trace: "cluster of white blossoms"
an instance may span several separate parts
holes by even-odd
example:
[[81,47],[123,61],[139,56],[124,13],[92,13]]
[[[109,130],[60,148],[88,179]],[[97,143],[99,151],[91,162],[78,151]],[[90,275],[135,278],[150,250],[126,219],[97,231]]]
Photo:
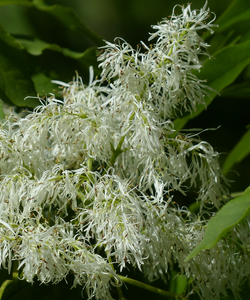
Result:
[[[250,257],[236,245],[229,245],[228,239],[239,240],[250,225],[246,222],[243,229],[237,228],[211,251],[204,251],[185,263],[185,258],[202,239],[207,216],[212,215],[208,208],[220,208],[223,203],[222,198],[228,194],[218,162],[218,156],[209,143],[200,140],[197,134],[185,134],[176,132],[173,122],[177,115],[195,110],[198,104],[204,104],[204,98],[209,89],[191,71],[201,69],[200,57],[207,54],[208,46],[197,33],[199,29],[212,31],[211,13],[205,7],[192,11],[189,4],[180,15],[175,15],[152,27],[157,30],[149,39],[157,39],[154,45],[141,44],[142,49],[135,50],[124,40],[116,40],[114,44],[107,42],[98,58],[102,72],[99,79],[95,79],[91,68],[89,84],[85,85],[79,77],[69,84],[57,82],[64,87],[62,101],[49,97],[33,112],[23,118],[5,120],[0,127],[0,265],[10,271],[14,260],[18,261],[19,277],[31,283],[36,278],[42,283],[56,283],[66,278],[69,273],[74,275],[74,286],[83,285],[89,298],[112,299],[111,286],[119,286],[123,283],[118,273],[128,265],[140,268],[150,281],[160,277],[167,280],[169,272],[174,266],[190,280],[184,297],[196,291],[204,299],[217,299],[230,288],[237,297],[238,288],[245,277],[249,275]],[[179,207],[174,201],[175,191],[184,194],[191,189],[195,192],[200,203],[200,211],[196,216],[184,207]]]

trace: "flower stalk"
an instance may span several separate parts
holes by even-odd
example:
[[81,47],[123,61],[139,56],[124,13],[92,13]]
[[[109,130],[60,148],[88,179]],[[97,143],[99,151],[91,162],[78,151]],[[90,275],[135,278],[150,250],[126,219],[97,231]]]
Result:
[[157,295],[165,297],[169,299],[182,300],[186,300],[186,298],[179,294],[174,293],[157,288],[139,281],[135,280],[131,278],[122,276],[123,275],[118,275],[121,280],[125,283],[132,285],[151,292],[157,294]]

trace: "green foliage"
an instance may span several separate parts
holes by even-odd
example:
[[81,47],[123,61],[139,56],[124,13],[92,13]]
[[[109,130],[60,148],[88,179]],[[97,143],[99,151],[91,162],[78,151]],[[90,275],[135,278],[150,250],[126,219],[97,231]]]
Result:
[[[202,70],[199,74],[195,74],[201,79],[207,81],[210,87],[214,89],[205,100],[207,106],[211,103],[218,94],[223,92],[228,87],[226,91],[231,97],[234,92],[236,99],[239,95],[239,88],[242,93],[242,84],[244,87],[244,95],[249,96],[249,82],[244,82],[239,86],[238,84],[232,85],[245,68],[249,67],[250,61],[250,38],[249,34],[250,30],[250,2],[243,0],[234,0],[216,22],[219,26],[215,31],[213,36],[206,35],[204,38],[208,39],[210,38],[209,42],[212,46],[212,59],[207,59]],[[204,110],[204,106],[200,106],[197,110],[195,114],[191,114],[175,121],[176,128],[180,129],[184,127],[188,120],[192,119],[199,115]]]
[[0,63],[1,67],[0,74],[0,95],[5,102],[10,102],[18,106],[23,106],[34,107],[38,105],[38,101],[32,101],[28,98],[26,102],[24,99],[27,95],[35,95],[35,91],[33,83],[26,72],[14,61],[7,58],[7,57],[0,54]]
[[102,39],[85,25],[77,16],[75,12],[71,9],[64,6],[58,5],[48,5],[42,0],[33,0],[33,4],[37,9],[42,11],[51,15],[60,21],[62,25],[63,26],[71,30],[75,30],[78,29],[84,33],[94,41],[98,44],[102,44],[103,43]]
[[[218,92],[225,96],[233,98],[249,98],[249,72],[245,71],[249,69],[250,59],[250,38],[249,34],[250,30],[250,5],[249,1],[239,0],[235,0],[231,4],[225,11],[218,20],[219,28],[215,30],[215,35],[209,40],[212,45],[213,58],[204,62],[204,69],[200,72],[199,77],[204,80],[207,79],[209,85],[215,90],[205,99],[207,106],[214,100]],[[213,248],[216,244],[229,230],[240,222],[249,214],[250,202],[250,191],[248,187],[243,194],[227,203],[208,223],[204,238],[200,244],[189,254],[186,260],[189,260],[202,250]],[[248,131],[235,146],[224,162],[223,169],[225,175],[235,164],[240,162],[250,154],[250,131]],[[175,125],[179,130],[184,127],[188,120],[192,119],[199,115],[204,109],[201,105],[197,110],[195,114],[189,115],[175,121]],[[243,70],[245,75],[243,82],[237,83],[237,78],[242,75]]]
[[[220,92],[234,82],[235,80],[250,63],[250,58],[249,54],[250,50],[250,40],[241,44],[231,45],[225,47],[220,50],[214,55],[212,59],[208,59],[204,64],[204,67],[200,73],[196,74],[199,78],[203,80],[207,80],[209,86],[213,89],[205,99],[206,105],[208,106]],[[180,130],[187,122],[189,120],[199,115],[205,108],[203,105],[200,105],[195,113],[187,115],[184,118],[178,119],[174,122],[175,124],[175,128]]]
[[187,261],[195,256],[196,254],[205,249],[209,249],[213,248],[216,244],[230,229],[236,225],[246,217],[250,212],[250,187],[248,187],[241,196],[237,197],[229,202],[223,206],[219,212],[213,217],[212,217],[207,226],[205,234],[203,239],[201,243],[190,253],[186,259]]
[[229,40],[234,41],[240,39],[240,41],[244,41],[249,40],[250,34],[249,36],[250,22],[250,6],[249,1],[243,0],[234,0],[227,8],[223,14],[218,18],[217,23],[219,24],[219,28],[217,30],[215,39],[218,40],[222,38],[223,43]]
[[[217,22],[221,25],[220,26],[211,42],[214,47],[221,50],[214,54],[214,60],[206,62],[200,78],[208,78],[211,87],[212,87],[223,95],[236,99],[239,98],[249,98],[249,82],[250,76],[249,72],[250,54],[250,37],[249,33],[250,25],[250,2],[242,0],[234,0]],[[186,260],[189,260],[202,250],[213,248],[220,239],[232,228],[245,218],[250,213],[250,187],[248,187],[242,195],[228,202],[208,223],[204,238],[200,244],[189,254]],[[224,162],[223,169],[225,175],[235,164],[240,162],[250,154],[250,133],[249,129],[231,151]],[[241,82],[237,83],[238,76],[241,76]],[[212,94],[212,100],[216,95]]]
[[[57,86],[50,81],[55,79],[67,82],[71,80],[76,70],[87,81],[89,66],[94,66],[95,74],[99,72],[96,61],[97,47],[103,44],[102,38],[91,30],[78,16],[74,10],[66,6],[57,4],[49,5],[43,0],[0,0],[0,7],[9,12],[18,12],[20,23],[12,24],[12,26],[18,28],[20,24],[29,24],[25,27],[20,26],[20,30],[8,31],[9,25],[6,20],[2,22],[0,28],[0,99],[11,106],[35,108],[40,102],[34,98],[24,99],[28,96],[34,97],[47,95],[53,92],[58,98]],[[239,98],[249,99],[250,91],[250,2],[246,0],[234,0],[225,10],[216,22],[219,26],[213,36],[208,35],[204,37],[212,46],[211,51],[213,58],[205,61],[203,70],[197,75],[202,80],[207,79],[208,85],[215,89],[204,99],[208,107],[212,101],[218,101],[218,92],[224,97],[231,97],[235,102]],[[250,188],[247,188],[242,195],[228,202],[208,223],[204,238],[200,244],[190,253],[186,260],[190,259],[202,250],[213,248],[222,237],[248,215],[250,210]],[[225,174],[236,164],[240,162],[250,154],[250,131],[249,129],[233,148],[224,163],[223,170]],[[6,289],[2,299],[17,299],[26,298],[30,294],[30,299],[36,297],[37,284],[34,288],[27,284],[20,284],[11,289],[12,281],[8,281],[10,285],[9,289]],[[188,285],[186,278],[181,275],[170,280],[170,292],[181,293]],[[196,112],[174,121],[176,129],[181,130],[186,124],[204,111],[204,106],[199,106]],[[0,100],[0,119],[4,118],[3,104]],[[0,286],[6,280],[10,280],[7,274],[5,278],[1,278]],[[79,290],[72,295],[78,298]],[[233,299],[231,295],[222,299]],[[46,296],[51,297],[51,291]],[[44,299],[40,294],[38,299]],[[63,291],[60,296],[63,298]]]
[[173,271],[171,275],[171,279],[170,284],[169,291],[174,293],[179,294],[183,293],[183,292],[187,286],[187,278],[183,275]]
[[[9,26],[8,22],[2,22],[3,27],[0,27],[0,98],[11,105],[15,105],[19,107],[36,107],[39,103],[38,99],[30,98],[24,100],[26,96],[36,97],[38,93],[41,96],[55,91],[56,85],[51,83],[52,78],[68,82],[72,79],[72,75],[77,71],[87,78],[89,65],[93,65],[97,74],[96,47],[83,43],[79,44],[78,40],[86,41],[86,38],[92,41],[90,45],[102,45],[103,41],[100,37],[87,27],[72,9],[61,5],[48,5],[43,1],[37,0],[35,1],[0,1],[0,7],[4,7],[7,13],[17,13],[20,20],[20,24],[16,21],[17,32],[9,32],[4,28]],[[27,22],[29,29],[23,29],[18,32],[18,27]],[[51,34],[59,37],[64,35],[63,39],[58,39],[51,42]],[[75,35],[76,39],[72,39]]]
[[225,174],[231,169],[233,165],[242,161],[246,156],[250,154],[250,131],[249,129],[236,145],[231,152],[227,157],[225,161],[223,166],[223,170]]
[[3,109],[3,104],[1,100],[0,103],[0,120],[4,118],[5,115]]

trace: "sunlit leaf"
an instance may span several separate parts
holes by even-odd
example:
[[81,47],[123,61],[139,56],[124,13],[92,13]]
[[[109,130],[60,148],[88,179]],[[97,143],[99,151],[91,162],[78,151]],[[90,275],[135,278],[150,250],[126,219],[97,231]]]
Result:
[[201,251],[205,249],[209,249],[213,248],[220,239],[232,228],[245,218],[250,212],[250,187],[248,187],[242,195],[230,201],[222,207],[220,211],[208,222],[204,237],[200,244],[187,256],[186,261],[192,258],[196,255]]

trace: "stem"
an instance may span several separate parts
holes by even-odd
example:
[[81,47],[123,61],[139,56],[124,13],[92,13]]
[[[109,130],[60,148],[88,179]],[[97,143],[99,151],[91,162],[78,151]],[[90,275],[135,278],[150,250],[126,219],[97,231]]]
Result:
[[113,150],[113,154],[110,160],[110,164],[113,165],[114,165],[115,162],[118,156],[123,152],[125,151],[121,150],[121,148],[125,138],[125,136],[123,136],[120,140],[118,145],[116,149]]
[[5,280],[0,287],[0,300],[1,300],[5,291],[8,286],[18,281],[18,262],[16,261],[14,261],[13,264],[12,279]]
[[90,171],[92,171],[92,169],[93,159],[90,157],[89,156],[87,163],[89,172]]
[[14,281],[18,281],[18,262],[19,261],[15,260],[13,262],[12,280]]
[[172,299],[187,300],[180,294],[178,294],[163,290],[149,285],[139,281],[127,277],[121,276],[123,275],[118,275],[120,279],[124,282],[138,287],[149,291],[167,298]]
[[[120,140],[118,145],[116,149],[115,150],[112,144],[111,145],[111,146],[113,154],[110,160],[110,164],[113,166],[118,156],[122,153],[128,150],[127,148],[121,150],[122,145],[125,139],[125,134]],[[129,119],[130,123],[132,121],[135,115],[135,113],[132,113],[132,114]],[[129,124],[127,129],[128,129],[130,125]]]
[[[120,283],[118,282],[116,287],[118,292],[119,298],[119,300],[126,300],[126,299],[123,295],[121,288],[118,284]],[[108,251],[106,251],[107,257],[110,265],[114,271],[115,271],[111,257],[108,255]]]
[[8,285],[9,285],[14,281],[12,280],[5,280],[2,284],[0,288],[0,300],[1,300],[4,293]]
[[94,183],[94,180],[91,174],[93,163],[93,158],[89,157],[87,163],[88,168],[89,172],[87,175],[90,181],[90,182]]

